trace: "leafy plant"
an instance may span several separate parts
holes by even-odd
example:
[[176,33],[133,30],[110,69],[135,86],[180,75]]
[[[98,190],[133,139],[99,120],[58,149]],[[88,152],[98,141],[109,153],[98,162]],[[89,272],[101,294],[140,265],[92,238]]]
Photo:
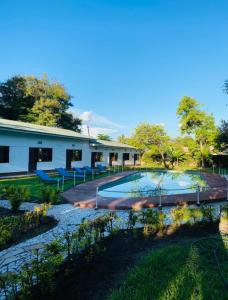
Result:
[[59,197],[60,191],[55,189],[46,187],[46,188],[41,189],[41,195],[42,201],[47,202],[45,203],[57,204],[59,201]]
[[144,225],[143,231],[145,235],[147,235],[155,233],[159,231],[162,231],[165,226],[164,222],[165,218],[165,214],[161,211],[153,209],[147,209],[141,213],[141,215],[139,218],[140,222]]

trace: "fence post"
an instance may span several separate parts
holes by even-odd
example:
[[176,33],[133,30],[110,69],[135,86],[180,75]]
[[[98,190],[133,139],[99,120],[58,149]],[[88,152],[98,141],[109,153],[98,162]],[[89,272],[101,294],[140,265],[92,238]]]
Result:
[[196,190],[196,205],[199,206],[200,206],[200,189],[199,185],[197,185]]
[[95,209],[98,209],[98,195],[99,187],[97,187],[96,190],[96,198]]
[[161,187],[159,187],[159,209],[162,209],[162,195],[161,191],[162,191]]
[[76,174],[75,170],[74,173],[74,185],[75,187],[76,180],[75,176]]
[[92,180],[94,180],[94,169],[92,169]]
[[57,189],[58,191],[60,187],[59,184],[60,186],[60,181],[61,180],[57,179]]

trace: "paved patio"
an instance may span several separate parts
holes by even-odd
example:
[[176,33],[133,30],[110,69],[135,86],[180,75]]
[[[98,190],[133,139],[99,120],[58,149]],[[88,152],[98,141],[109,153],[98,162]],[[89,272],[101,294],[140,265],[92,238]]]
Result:
[[[120,197],[120,198],[103,197],[99,195],[97,197],[97,188],[98,188],[107,183],[113,182],[119,179],[130,175],[135,173],[135,171],[127,171],[129,172],[124,172],[82,184],[68,190],[63,193],[63,198],[68,202],[72,204],[77,207],[84,208],[94,208],[97,200],[98,208],[113,209],[134,209],[149,208],[158,206],[160,200],[158,196],[149,197],[131,198]],[[227,186],[226,179],[221,176],[217,174],[209,173],[202,173],[202,176],[207,183],[209,189],[206,191],[200,193],[200,202],[214,202],[219,201],[226,200],[227,194]],[[183,205],[188,204],[192,204],[196,203],[197,197],[196,193],[190,193],[186,194],[166,195],[162,195],[162,206]]]

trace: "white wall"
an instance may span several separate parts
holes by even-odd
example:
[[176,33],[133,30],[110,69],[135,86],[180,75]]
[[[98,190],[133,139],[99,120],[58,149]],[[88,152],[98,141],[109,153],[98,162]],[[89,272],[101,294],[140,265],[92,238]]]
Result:
[[[74,162],[71,164],[81,167],[86,164],[90,165],[91,161],[90,153],[89,148],[89,144],[87,140],[69,139],[62,139],[54,137],[50,137],[38,135],[23,134],[0,132],[0,146],[10,146],[9,159],[9,163],[0,163],[0,173],[17,172],[28,172],[29,150],[30,147],[51,148],[53,149],[53,156],[51,162],[37,162],[37,169],[47,170],[54,169],[58,167],[66,167],[66,149],[77,149],[82,150],[82,161]],[[38,143],[42,141],[42,144]]]
[[130,153],[130,160],[134,161],[133,154],[137,152],[133,149],[126,149],[106,147],[102,147],[100,146],[96,148],[89,146],[89,140],[71,139],[32,134],[14,133],[12,132],[0,131],[0,146],[10,146],[9,163],[0,163],[0,173],[21,172],[28,172],[29,152],[29,147],[52,148],[53,150],[53,156],[51,162],[37,162],[37,169],[48,170],[54,169],[60,167],[66,167],[66,149],[75,149],[82,150],[82,161],[72,162],[72,166],[82,167],[86,165],[91,166],[91,152],[103,152],[104,160],[104,164],[108,166],[109,164],[109,152],[118,152],[118,160],[122,165],[122,156],[124,152]]

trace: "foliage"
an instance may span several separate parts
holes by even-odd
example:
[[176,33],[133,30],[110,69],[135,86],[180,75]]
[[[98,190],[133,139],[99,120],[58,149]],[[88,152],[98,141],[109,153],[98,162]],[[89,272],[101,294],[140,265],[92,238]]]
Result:
[[71,97],[66,91],[64,86],[58,82],[54,81],[50,81],[45,75],[41,78],[37,78],[33,76],[15,76],[1,83],[0,84],[0,116],[7,119],[17,120],[36,123],[41,125],[54,126],[73,130],[80,131],[81,120],[72,116],[74,115],[67,110],[72,106]]
[[13,186],[5,186],[1,188],[0,197],[10,201],[11,205],[13,211],[17,211],[20,207],[23,201],[28,201],[30,198],[30,196],[28,188],[25,186],[15,186],[11,185]]
[[164,167],[167,167],[167,163],[165,155],[165,153],[167,149],[167,144],[169,140],[169,138],[163,126],[161,125],[152,124],[146,123],[141,123],[137,128],[136,126],[135,132],[131,138],[132,142],[131,144],[141,150],[145,152],[150,150],[152,151],[160,157],[162,162],[164,165]]
[[225,150],[228,144],[228,121],[223,120],[222,119],[221,124],[219,128],[219,131],[217,139],[218,146],[221,151]]
[[42,189],[41,190],[41,197],[42,201],[47,203],[56,204],[59,202],[59,197],[60,191],[58,190],[47,187],[46,187]]
[[161,211],[153,209],[148,209],[143,211],[139,217],[140,222],[143,224],[143,231],[146,236],[163,230],[165,226],[164,222],[165,218],[165,214]]
[[222,207],[221,212],[221,218],[225,220],[228,220],[228,205],[224,205],[226,206]]
[[210,162],[211,151],[211,147],[215,147],[218,131],[215,125],[214,117],[205,113],[205,112],[199,109],[200,105],[195,99],[185,96],[181,100],[177,109],[177,114],[180,119],[180,127],[182,134],[193,134],[198,145],[198,155],[195,157],[201,162],[201,166],[204,167],[206,162]]
[[106,134],[98,134],[97,137],[97,139],[107,141],[111,141],[112,140],[110,136]]
[[43,204],[39,207],[35,208],[35,210],[30,212],[27,212],[21,215],[13,216],[9,216],[1,217],[0,222],[0,249],[4,248],[8,245],[15,243],[21,237],[25,234],[39,227],[40,225],[45,223],[47,210],[50,206],[51,205]]

